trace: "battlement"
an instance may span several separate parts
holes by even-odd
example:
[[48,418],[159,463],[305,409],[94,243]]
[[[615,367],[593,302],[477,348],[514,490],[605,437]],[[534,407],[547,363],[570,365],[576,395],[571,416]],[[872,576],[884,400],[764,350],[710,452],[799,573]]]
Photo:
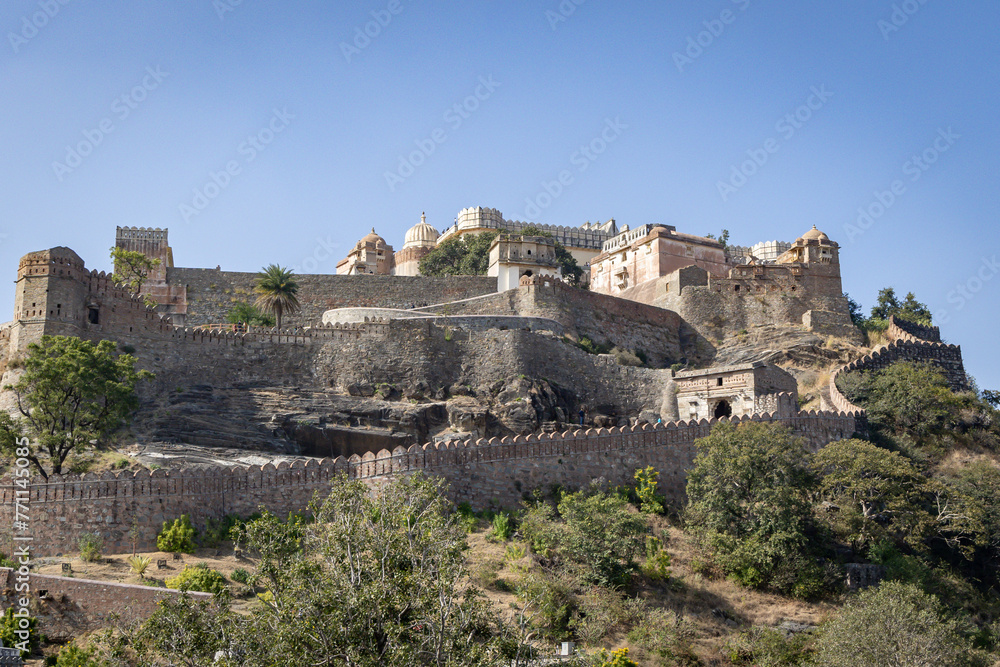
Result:
[[[522,495],[552,483],[578,488],[600,478],[611,485],[630,482],[635,469],[652,465],[662,472],[661,483],[670,500],[680,502],[684,496],[685,472],[694,459],[694,439],[705,437],[722,418],[536,434],[502,438],[455,440],[350,456],[231,468],[108,472],[32,478],[27,489],[33,512],[32,525],[45,539],[35,539],[35,556],[74,552],[80,532],[98,532],[112,551],[130,548],[128,530],[136,522],[139,549],[152,548],[163,520],[189,514],[196,526],[204,526],[207,520],[230,514],[250,515],[262,505],[279,514],[302,510],[316,492],[324,493],[333,477],[342,474],[378,486],[392,476],[422,471],[448,479],[455,502],[467,501],[480,509],[492,503],[510,507],[519,503]],[[728,420],[734,423],[777,422],[785,423],[812,448],[853,435],[856,426],[853,414],[814,412],[799,412],[787,417],[769,413]],[[10,514],[19,490],[8,476],[0,482],[1,513]]]
[[936,326],[927,327],[905,320],[899,319],[894,316],[890,316],[889,325],[887,332],[890,338],[894,340],[906,340],[910,342],[926,341],[937,342],[941,342],[940,329]]
[[830,401],[835,409],[864,415],[864,410],[850,402],[837,387],[837,380],[842,373],[857,372],[868,372],[882,370],[900,361],[932,362],[942,371],[954,391],[965,391],[969,389],[968,379],[965,373],[960,346],[940,342],[939,327],[926,327],[891,317],[887,331],[890,342],[836,370],[831,376],[829,383]]
[[116,241],[143,242],[161,243],[168,246],[168,229],[137,227],[122,227],[120,226],[116,228]]
[[438,243],[454,235],[473,230],[500,230],[513,234],[517,234],[529,226],[551,234],[553,239],[567,248],[583,249],[598,252],[605,240],[618,233],[617,227],[613,219],[605,223],[587,223],[578,227],[562,225],[541,224],[516,220],[506,220],[499,209],[479,207],[463,208],[456,217],[455,224],[443,231]]
[[85,271],[84,262],[74,251],[65,247],[58,247],[47,250],[29,253],[20,259],[18,271],[18,280],[26,276],[60,276],[70,278],[77,277],[81,273]]

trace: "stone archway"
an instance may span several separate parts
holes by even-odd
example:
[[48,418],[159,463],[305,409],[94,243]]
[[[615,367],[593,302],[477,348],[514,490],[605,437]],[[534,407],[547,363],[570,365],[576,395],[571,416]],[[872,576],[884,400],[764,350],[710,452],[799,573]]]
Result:
[[715,418],[730,417],[732,416],[732,408],[730,404],[727,400],[721,400],[715,405],[714,416]]

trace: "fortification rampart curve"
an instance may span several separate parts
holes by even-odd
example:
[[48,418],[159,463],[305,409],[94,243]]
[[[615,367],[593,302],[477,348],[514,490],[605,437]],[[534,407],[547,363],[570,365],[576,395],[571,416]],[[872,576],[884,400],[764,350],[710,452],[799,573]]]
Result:
[[836,370],[830,377],[829,386],[830,400],[835,410],[863,415],[865,411],[852,403],[837,387],[837,381],[841,374],[858,371],[875,371],[884,369],[896,362],[905,361],[931,362],[941,369],[953,390],[958,391],[968,390],[969,386],[963,363],[960,346],[942,343],[938,327],[926,327],[891,316],[886,334],[890,342]]

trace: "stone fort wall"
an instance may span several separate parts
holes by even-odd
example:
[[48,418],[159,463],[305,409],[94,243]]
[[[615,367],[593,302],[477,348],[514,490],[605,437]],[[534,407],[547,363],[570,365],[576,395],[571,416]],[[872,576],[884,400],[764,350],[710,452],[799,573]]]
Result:
[[844,373],[882,370],[899,361],[926,362],[933,363],[945,376],[954,391],[965,391],[969,389],[968,378],[965,371],[960,346],[942,343],[938,327],[926,327],[892,317],[886,333],[891,342],[835,371],[831,376],[829,383],[830,402],[836,410],[864,412],[860,408],[851,403],[837,387],[837,378]]
[[[29,577],[29,595],[38,600],[42,630],[50,640],[69,640],[91,630],[106,626],[113,613],[124,623],[146,620],[155,611],[160,600],[179,597],[182,592],[170,589],[31,573]],[[14,571],[8,568],[0,568],[0,597],[6,605],[12,606],[15,599],[15,582]],[[211,594],[189,591],[188,596],[195,600],[211,600]]]
[[[139,550],[152,550],[163,522],[188,514],[196,525],[204,528],[207,520],[231,513],[249,515],[262,506],[281,515],[304,509],[315,493],[324,494],[335,475],[344,474],[377,486],[393,475],[422,471],[448,479],[453,500],[481,508],[491,505],[514,507],[527,492],[553,484],[579,488],[599,479],[611,484],[631,483],[635,469],[651,465],[661,471],[661,490],[675,503],[683,500],[686,472],[694,460],[694,440],[708,435],[718,419],[524,436],[510,438],[430,444],[343,458],[302,461],[260,467],[182,471],[171,473],[164,470],[58,476],[31,480],[28,507],[36,557],[76,552],[79,535],[87,531],[101,534],[110,550],[121,553],[131,548],[128,530],[136,522]],[[813,449],[855,434],[855,414],[809,412],[782,420],[768,414],[732,420],[785,423]],[[8,477],[0,486],[0,506],[4,524],[9,526],[17,491]]]
[[560,282],[548,282],[544,284],[529,284],[516,289],[462,301],[418,309],[420,312],[457,315],[516,315],[545,318],[557,321],[578,337],[586,337],[597,343],[607,343],[628,350],[640,350],[646,353],[653,367],[666,367],[685,357],[695,357],[695,350],[682,342],[685,324],[677,313],[661,308],[568,286]]
[[[325,310],[344,307],[378,307],[406,309],[496,293],[496,277],[476,276],[431,277],[363,275],[297,275],[301,311],[283,317],[283,326],[291,328],[319,325]],[[238,302],[253,302],[256,273],[223,271],[211,269],[174,268],[168,270],[168,281],[172,286],[183,285],[187,287],[187,314],[184,325],[193,326],[225,322],[228,311]]]

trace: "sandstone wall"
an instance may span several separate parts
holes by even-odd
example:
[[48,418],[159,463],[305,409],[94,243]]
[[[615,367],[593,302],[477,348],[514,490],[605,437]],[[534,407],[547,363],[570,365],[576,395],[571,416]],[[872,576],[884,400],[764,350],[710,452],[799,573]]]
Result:
[[[195,525],[203,527],[207,519],[231,513],[249,515],[262,506],[282,515],[305,508],[314,493],[325,493],[333,476],[342,473],[378,485],[393,475],[422,471],[448,479],[455,502],[469,501],[476,509],[492,505],[513,507],[531,490],[557,484],[576,489],[598,479],[614,485],[632,483],[635,469],[651,465],[661,471],[661,489],[674,503],[683,500],[686,473],[694,458],[694,439],[706,436],[718,419],[627,427],[432,444],[345,458],[302,461],[260,467],[203,471],[112,473],[32,479],[28,505],[35,557],[75,552],[80,534],[91,531],[102,535],[110,551],[121,553],[132,548],[127,534],[134,520],[139,529],[139,550],[152,550],[162,523],[188,513]],[[857,428],[854,414],[809,412],[779,421],[774,415],[760,415],[733,421],[777,421],[788,425],[814,449],[833,441],[851,437]],[[7,478],[0,485],[0,520],[9,527],[17,490]]]
[[969,386],[960,346],[941,343],[938,327],[925,327],[891,317],[887,335],[891,342],[839,369],[832,374],[829,383],[830,402],[836,410],[863,413],[862,409],[850,402],[837,387],[837,379],[843,373],[859,371],[880,371],[900,361],[927,362],[934,364],[945,376],[953,391],[967,391]]
[[577,337],[586,337],[598,343],[609,343],[623,349],[644,351],[654,367],[666,367],[686,356],[692,356],[692,350],[682,351],[681,334],[683,323],[677,313],[665,309],[567,286],[560,282],[546,285],[531,285],[480,298],[471,299],[461,302],[419,309],[423,312],[454,315],[463,314],[515,314],[552,319],[562,324]]
[[[70,639],[91,630],[106,626],[111,614],[117,614],[123,623],[146,620],[156,609],[159,601],[176,597],[182,594],[177,590],[31,573],[29,577],[29,598],[40,608],[41,630],[51,640]],[[14,571],[8,568],[0,568],[0,588],[5,606],[13,606],[16,599],[25,594],[14,591],[15,581]],[[208,593],[190,592],[189,596],[196,600],[206,600],[213,597]],[[44,590],[45,596],[44,600],[39,599]]]
[[[339,307],[366,306],[408,309],[493,293],[497,290],[496,278],[481,276],[423,277],[363,275],[297,275],[301,311],[283,318],[283,325],[290,328],[317,325],[324,311]],[[256,273],[223,271],[211,269],[173,268],[168,270],[168,282],[173,286],[187,285],[187,326],[225,322],[226,315],[235,302],[255,300],[254,289]]]

